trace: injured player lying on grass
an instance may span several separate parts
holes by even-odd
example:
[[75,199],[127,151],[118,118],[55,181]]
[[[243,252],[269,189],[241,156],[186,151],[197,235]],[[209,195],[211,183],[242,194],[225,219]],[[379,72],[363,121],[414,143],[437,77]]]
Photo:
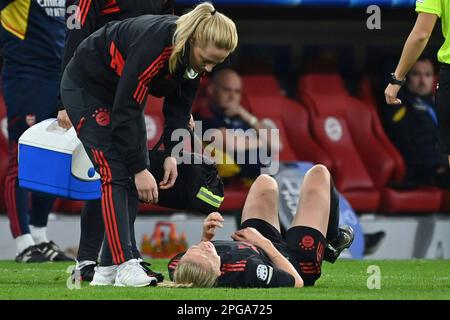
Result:
[[253,184],[247,197],[243,210],[240,229],[230,236],[234,241],[212,241],[217,229],[221,227],[224,219],[218,212],[211,213],[204,221],[202,239],[200,243],[177,255],[168,264],[170,278],[174,282],[166,282],[160,285],[173,287],[295,287],[312,286],[321,274],[321,265],[323,260],[334,263],[342,251],[350,246],[354,237],[353,230],[347,226],[339,227],[339,198],[328,169],[321,165],[316,165],[308,171],[303,180],[297,212],[290,227],[283,237],[280,231],[280,225],[278,217],[278,189],[276,181],[268,175],[260,175]]

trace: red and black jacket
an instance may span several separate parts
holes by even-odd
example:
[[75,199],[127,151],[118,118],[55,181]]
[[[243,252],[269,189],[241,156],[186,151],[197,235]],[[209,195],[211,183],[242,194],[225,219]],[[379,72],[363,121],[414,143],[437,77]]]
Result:
[[151,94],[158,97],[165,97],[163,111],[165,120],[164,139],[166,154],[169,154],[177,142],[171,141],[172,132],[176,129],[187,127],[191,111],[191,107],[199,85],[200,77],[193,79],[183,77],[188,67],[190,49],[186,47],[185,52],[174,74],[169,73],[168,61],[173,49],[172,40],[178,17],[171,15],[146,15],[118,22],[112,22],[95,32],[80,44],[65,71],[72,80],[91,94],[104,102],[111,111],[113,141],[132,175],[145,169],[148,162],[148,152],[146,152],[146,132],[143,112],[147,95]]
[[174,10],[174,0],[69,0],[65,3],[69,9],[72,6],[77,6],[80,10],[75,12],[75,7],[69,11],[73,18],[67,17],[68,26],[67,35],[63,59],[63,66],[62,70],[64,70],[74,53],[76,49],[81,42],[95,31],[99,29],[109,22],[114,21],[121,21],[130,18],[136,17],[147,14],[173,14]]

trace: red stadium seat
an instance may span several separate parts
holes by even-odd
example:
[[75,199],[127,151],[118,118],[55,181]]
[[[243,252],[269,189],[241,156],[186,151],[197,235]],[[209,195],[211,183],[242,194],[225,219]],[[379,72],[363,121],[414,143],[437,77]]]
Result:
[[400,182],[403,180],[406,172],[406,167],[403,159],[401,155],[392,143],[386,134],[385,134],[383,126],[379,117],[378,112],[376,108],[376,100],[372,92],[372,84],[369,77],[364,77],[361,82],[358,95],[359,99],[367,106],[372,116],[373,123],[375,135],[381,143],[387,150],[392,157],[395,163],[395,169],[394,174],[393,181]]
[[164,126],[164,118],[162,112],[164,98],[160,98],[149,96],[147,100],[145,111],[145,118],[147,133],[148,148],[152,148],[159,140],[162,134]]
[[241,185],[237,185],[235,186],[226,186],[224,193],[224,200],[219,210],[225,212],[230,211],[242,210],[248,193],[249,188]]
[[332,161],[319,145],[315,142],[309,131],[308,120],[308,114],[301,105],[292,100],[280,95],[250,95],[248,99],[251,110],[255,115],[263,119],[268,119],[273,123],[277,124],[277,128],[281,128],[280,136],[283,147],[280,154],[280,160],[287,161],[307,161],[324,164],[331,169],[332,165]]
[[333,159],[334,165],[333,175],[337,188],[347,199],[356,211],[376,211],[380,203],[380,195],[368,173],[355,147],[346,122],[344,118],[329,116],[318,116],[312,117],[314,134],[316,138],[321,145]]
[[[387,212],[429,212],[438,211],[442,200],[442,192],[436,188],[422,188],[405,191],[396,190],[388,187],[389,183],[393,181],[399,181],[404,177],[405,167],[401,157],[390,142],[384,132],[374,107],[365,105],[347,94],[340,76],[332,73],[331,75],[322,75],[306,76],[300,81],[306,86],[299,90],[299,94],[309,106],[313,112],[322,116],[336,115],[345,119],[353,139],[356,150],[360,156],[375,187],[380,190],[381,194],[380,210]],[[304,88],[312,88],[312,82],[317,84],[310,92],[306,92]],[[323,87],[329,87],[331,93],[327,95]]]
[[280,146],[281,150],[279,156],[279,161],[297,161],[299,160],[291,146],[288,137],[281,115],[281,111],[284,101],[284,97],[279,95],[251,95],[247,94],[247,99],[250,109],[250,111],[268,126],[279,130]]
[[[423,187],[412,190],[408,190],[404,191],[387,188],[383,188],[382,193],[382,197],[381,210],[388,212],[424,212],[429,211],[431,212],[440,210],[440,207],[445,207],[444,195],[443,191],[437,188],[429,187]],[[391,157],[395,164],[395,169],[391,180],[397,182],[402,182],[406,172],[406,166],[402,157],[385,133],[375,106],[375,99],[372,94],[372,88],[369,78],[365,77],[361,82],[359,96],[366,104],[367,110],[370,115],[372,121],[371,126],[377,139],[379,140]],[[355,123],[361,119],[361,113],[355,115],[356,107],[352,111]],[[441,202],[441,206],[437,205]]]
[[[359,140],[356,144],[360,146],[371,146],[358,149],[377,187],[381,189],[382,197],[380,210],[387,212],[435,212],[439,210],[442,200],[443,194],[441,190],[437,188],[427,187],[404,191],[386,187],[394,177],[390,174],[394,172],[396,163],[391,153],[378,141],[377,136],[374,131],[374,121],[371,113],[364,105],[359,108],[350,108],[348,111],[348,118],[353,118],[349,122],[353,124],[352,129],[354,140]],[[401,170],[404,174],[405,170],[403,161],[400,162],[402,166]]]
[[282,117],[286,126],[288,138],[299,160],[304,161],[308,161],[325,165],[329,170],[333,170],[333,163],[330,157],[323,148],[316,142],[312,136],[312,131],[309,116],[303,105],[289,99],[285,99],[285,104],[281,109]]
[[367,76],[362,78],[359,85],[359,89],[357,94],[358,98],[366,104],[375,106],[376,104],[376,100],[373,93],[372,88],[371,82],[370,78]]
[[282,94],[282,91],[275,76],[274,75],[261,74],[257,75],[246,75],[242,76],[243,86],[243,90],[249,95],[256,95],[260,94],[269,95],[278,95]]
[[298,84],[298,97],[301,101],[309,95],[313,95],[315,98],[322,95],[328,96],[333,95],[340,95],[346,93],[346,89],[341,79],[340,75],[332,73],[319,73],[315,74],[308,74],[300,78]]

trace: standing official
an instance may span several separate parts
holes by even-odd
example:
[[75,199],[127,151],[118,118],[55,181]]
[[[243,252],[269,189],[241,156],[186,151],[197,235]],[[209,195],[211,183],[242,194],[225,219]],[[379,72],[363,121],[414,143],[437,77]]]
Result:
[[416,5],[416,9],[418,16],[414,27],[405,43],[400,60],[394,73],[392,73],[390,82],[385,91],[385,96],[387,104],[402,104],[401,100],[396,97],[401,87],[405,82],[406,75],[414,65],[426,46],[432,33],[434,27],[438,19],[441,18],[442,32],[445,40],[438,53],[438,60],[440,64],[439,82],[436,99],[436,103],[438,123],[438,147],[441,152],[449,156],[450,162],[450,2],[447,0],[417,0]]

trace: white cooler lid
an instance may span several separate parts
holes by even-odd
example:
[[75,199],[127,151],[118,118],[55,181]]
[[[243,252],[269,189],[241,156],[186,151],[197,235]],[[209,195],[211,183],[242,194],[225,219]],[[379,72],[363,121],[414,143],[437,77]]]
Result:
[[96,180],[100,179],[100,175],[96,172],[92,171],[94,167],[87,154],[73,127],[68,130],[59,126],[56,119],[52,118],[43,121],[31,127],[24,132],[19,139],[19,144],[31,146],[43,149],[57,152],[72,155],[72,161],[71,170],[73,175],[81,180],[88,181]]
[[63,153],[72,154],[77,147],[81,142],[77,137],[74,127],[68,130],[59,126],[56,119],[52,118],[53,119],[48,119],[34,125],[24,132],[19,139],[19,144],[27,145]]

